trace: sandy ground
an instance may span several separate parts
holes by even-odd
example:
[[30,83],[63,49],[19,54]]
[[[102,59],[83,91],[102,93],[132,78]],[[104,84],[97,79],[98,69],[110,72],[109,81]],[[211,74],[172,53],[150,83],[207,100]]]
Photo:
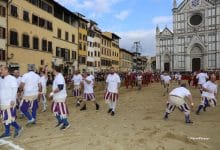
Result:
[[[91,103],[88,104],[87,111],[82,112],[73,105],[73,97],[68,98],[68,105],[70,113],[69,119],[71,124],[71,127],[65,131],[61,131],[57,128],[55,128],[56,122],[53,114],[49,111],[41,113],[39,109],[37,124],[31,127],[25,127],[26,119],[18,119],[17,121],[24,126],[24,130],[21,136],[15,139],[9,139],[14,143],[19,145],[26,150],[98,150],[190,150],[218,150],[220,146],[220,109],[219,105],[213,109],[208,108],[207,112],[203,112],[198,116],[193,112],[191,113],[191,117],[195,124],[187,125],[184,122],[184,114],[177,109],[171,114],[169,120],[166,121],[162,119],[166,103],[166,96],[162,96],[162,86],[158,83],[154,83],[147,87],[145,87],[140,91],[129,89],[121,88],[120,100],[118,104],[115,117],[113,117],[107,114],[107,106],[103,100],[103,91],[96,92],[97,99],[101,106],[99,111],[95,111],[95,106]],[[191,89],[196,107],[197,107],[200,101],[198,89]],[[0,145],[1,150],[13,149],[7,145]],[[208,140],[190,139],[190,137],[199,138],[197,137],[208,138]],[[174,83],[172,87],[176,86]],[[1,126],[0,131],[3,130]]]

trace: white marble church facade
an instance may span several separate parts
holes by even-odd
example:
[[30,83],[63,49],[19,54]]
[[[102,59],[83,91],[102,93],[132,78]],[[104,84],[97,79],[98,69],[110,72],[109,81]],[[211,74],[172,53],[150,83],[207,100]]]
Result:
[[209,70],[220,69],[220,0],[184,0],[181,4],[177,6],[176,0],[173,0],[173,31],[165,27],[161,32],[158,26],[156,32],[156,67],[157,71],[195,71],[201,69],[205,70]]

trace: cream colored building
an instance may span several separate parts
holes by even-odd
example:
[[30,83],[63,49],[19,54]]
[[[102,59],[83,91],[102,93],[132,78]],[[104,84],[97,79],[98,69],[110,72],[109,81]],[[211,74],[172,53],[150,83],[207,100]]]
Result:
[[57,64],[62,65],[63,67],[64,74],[72,74],[74,70],[77,70],[78,68],[78,21],[79,17],[70,11],[58,4],[59,3],[54,2],[53,4],[54,8],[53,29],[53,49],[54,49],[53,53],[53,57],[52,61]]
[[6,17],[6,1],[2,1],[2,0],[0,2],[0,65],[5,65],[6,63],[6,58],[7,60],[6,55],[6,32],[7,28]]
[[10,4],[8,8],[8,40],[8,54],[15,56],[7,62],[13,66],[18,65],[22,74],[26,72],[29,64],[34,64],[37,69],[47,64],[51,69],[52,60],[52,56],[54,51],[53,47],[53,32],[54,28],[53,19],[53,5],[46,1],[42,0],[41,3],[37,3],[38,1],[17,0],[13,0]]
[[133,53],[132,53],[125,49],[120,49],[119,58],[120,62],[119,60],[119,71],[122,72],[128,72],[132,71],[133,61]]
[[91,20],[90,20],[88,24],[88,46],[87,63],[88,71],[92,72],[92,73],[101,71],[100,70],[101,62],[100,54],[101,42],[101,30],[97,27],[97,23]]
[[112,39],[108,36],[106,34],[102,33],[101,38],[101,71],[105,71],[109,69],[112,65],[112,52],[111,48],[112,46],[111,42],[112,44]]
[[119,68],[119,49],[120,51],[119,47],[119,43],[120,37],[114,33],[108,32],[104,32],[103,34],[111,39],[111,59],[112,63],[111,61],[111,66],[115,68],[115,70],[117,70],[118,72]]

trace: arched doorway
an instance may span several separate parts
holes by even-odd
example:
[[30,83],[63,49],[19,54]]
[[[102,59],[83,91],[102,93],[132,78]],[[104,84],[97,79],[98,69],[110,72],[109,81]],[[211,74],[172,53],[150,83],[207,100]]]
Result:
[[203,51],[202,47],[198,44],[195,44],[191,51],[191,67],[193,72],[196,71],[200,70],[202,67],[202,63],[203,57],[202,53]]
[[170,70],[170,57],[167,53],[165,56],[164,54],[164,71],[165,71],[169,72]]

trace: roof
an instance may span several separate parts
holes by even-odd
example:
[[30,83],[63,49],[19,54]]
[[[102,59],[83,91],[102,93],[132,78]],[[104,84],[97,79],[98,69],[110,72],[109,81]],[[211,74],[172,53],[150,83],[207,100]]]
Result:
[[130,54],[133,55],[133,53],[125,49],[121,48],[120,47],[120,51],[122,51]]

